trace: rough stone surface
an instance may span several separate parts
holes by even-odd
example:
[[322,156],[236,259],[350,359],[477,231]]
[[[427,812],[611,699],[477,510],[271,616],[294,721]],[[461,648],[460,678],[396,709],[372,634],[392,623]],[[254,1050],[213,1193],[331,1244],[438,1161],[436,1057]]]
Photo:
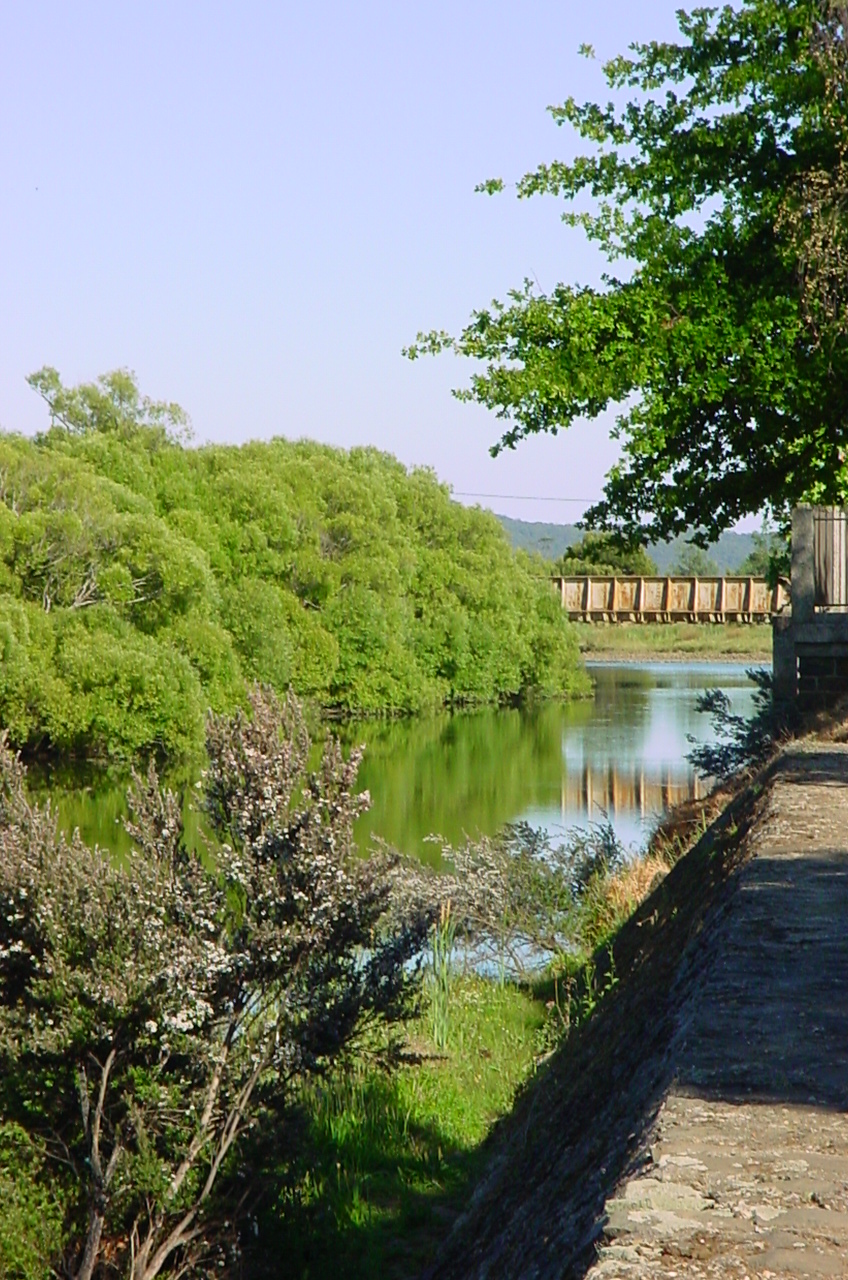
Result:
[[787,755],[771,789],[767,811],[753,839],[753,856],[741,871],[729,907],[710,938],[702,977],[680,1011],[673,1049],[674,1081],[650,1132],[645,1165],[607,1199],[602,1244],[589,1280],[640,1280],[644,1277],[767,1277],[848,1276],[848,770],[846,751],[837,749]]
[[848,1276],[848,752],[843,746],[811,742],[788,749],[677,866],[617,938],[615,964],[622,981],[585,1029],[572,1038],[492,1139],[489,1171],[430,1274],[441,1279],[513,1277],[531,1280],[646,1280],[650,1277],[765,1277]]

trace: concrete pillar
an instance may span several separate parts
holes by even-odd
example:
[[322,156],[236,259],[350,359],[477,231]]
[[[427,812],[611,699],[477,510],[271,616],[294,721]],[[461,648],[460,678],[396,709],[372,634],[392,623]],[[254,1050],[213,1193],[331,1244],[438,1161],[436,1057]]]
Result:
[[813,620],[815,603],[814,542],[813,509],[809,506],[804,505],[793,509],[791,524],[791,597],[792,617],[795,624]]

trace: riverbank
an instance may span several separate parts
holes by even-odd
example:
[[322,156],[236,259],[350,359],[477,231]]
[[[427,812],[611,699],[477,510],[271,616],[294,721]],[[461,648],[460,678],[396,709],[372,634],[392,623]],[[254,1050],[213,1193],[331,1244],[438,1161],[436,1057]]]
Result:
[[848,1251],[844,1190],[848,1178],[848,951],[845,933],[848,802],[848,751],[845,746],[814,737],[789,744],[742,790],[620,930],[610,945],[617,981],[595,1017],[563,1046],[487,1143],[487,1171],[430,1275],[435,1280],[532,1274],[542,1280],[568,1275],[637,1280],[658,1276],[845,1274]]
[[[654,841],[648,857],[598,867],[577,899],[567,971],[538,984],[516,984],[457,972],[451,985],[447,1045],[435,1049],[426,982],[420,1012],[403,1026],[397,1054],[384,1055],[385,1046],[364,1042],[330,1078],[303,1088],[299,1107],[279,1133],[282,1139],[268,1146],[260,1126],[246,1160],[266,1190],[246,1242],[245,1272],[259,1279],[277,1275],[278,1259],[285,1255],[290,1273],[319,1280],[339,1275],[405,1280],[429,1264],[466,1205],[491,1153],[491,1129],[510,1125],[515,1096],[525,1099],[565,1036],[583,1044],[582,1025],[632,971],[634,957],[620,952],[620,928],[710,818],[711,801],[691,803],[686,826],[677,818],[662,844]],[[39,1149],[29,1146],[15,1157],[15,1172],[5,1179],[4,1152],[21,1138],[0,1124],[0,1200],[13,1205],[0,1227],[0,1276],[22,1237],[33,1250],[33,1264],[21,1280],[40,1280],[61,1242],[61,1216],[52,1215],[49,1238],[33,1233],[40,1193],[52,1196],[54,1188]],[[608,964],[609,940],[614,938],[615,964]],[[705,878],[699,870],[697,902]]]
[[582,657],[592,662],[615,661],[643,661],[686,662],[701,658],[712,661],[770,663],[772,656],[772,631],[768,624],[699,624],[683,623],[620,623],[616,624],[572,623]]

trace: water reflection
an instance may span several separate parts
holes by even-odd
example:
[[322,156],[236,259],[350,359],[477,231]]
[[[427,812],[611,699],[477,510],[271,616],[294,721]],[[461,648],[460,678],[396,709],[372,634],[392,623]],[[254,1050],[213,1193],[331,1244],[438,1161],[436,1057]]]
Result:
[[[550,703],[531,708],[492,709],[399,722],[359,722],[341,727],[345,745],[364,742],[367,748],[359,782],[371,792],[372,806],[357,825],[357,839],[366,848],[372,834],[438,865],[440,848],[425,839],[433,832],[454,844],[467,835],[492,834],[507,822],[525,819],[556,833],[608,817],[626,844],[640,845],[659,815],[671,805],[699,793],[699,784],[685,758],[690,733],[702,742],[710,738],[710,723],[694,709],[699,692],[711,686],[726,690],[736,711],[749,714],[753,690],[743,667],[727,664],[603,664],[590,668],[596,686],[594,700],[568,705]],[[55,774],[32,781],[53,797],[64,829],[79,826],[84,838],[121,853],[129,847],[120,821],[125,811],[126,777],[91,773],[86,776]],[[187,801],[186,814],[193,842],[198,840],[198,816]],[[191,777],[170,779],[191,796]]]
[[560,802],[560,817],[563,823],[575,818],[588,820],[594,815],[608,815],[615,820],[628,816],[638,817],[642,822],[692,797],[697,798],[706,793],[707,786],[698,779],[673,780],[669,771],[662,771],[659,776],[652,776],[643,769],[636,769],[631,773],[612,764],[606,769],[597,769],[586,764],[579,775],[572,771],[565,773],[562,780]]
[[359,736],[368,746],[361,776],[372,795],[373,809],[360,820],[359,839],[364,842],[372,832],[430,861],[438,861],[437,851],[423,840],[429,832],[439,832],[452,844],[467,835],[491,834],[508,821],[525,820],[548,829],[553,835],[608,818],[627,846],[642,845],[661,814],[673,805],[705,791],[685,757],[690,749],[689,734],[701,743],[713,738],[710,722],[696,711],[697,696],[710,686],[725,689],[735,712],[750,714],[754,689],[743,666],[732,664],[621,664],[591,665],[596,697],[590,702],[567,705],[551,703],[519,710],[491,710],[405,724],[363,726]]

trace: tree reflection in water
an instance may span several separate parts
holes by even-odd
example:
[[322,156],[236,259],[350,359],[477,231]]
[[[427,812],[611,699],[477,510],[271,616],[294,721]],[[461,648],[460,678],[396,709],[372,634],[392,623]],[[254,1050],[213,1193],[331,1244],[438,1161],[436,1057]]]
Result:
[[[368,747],[358,780],[371,793],[372,807],[358,822],[357,837],[364,850],[372,833],[407,852],[438,864],[438,846],[425,841],[434,832],[456,845],[465,836],[492,835],[507,822],[526,820],[553,833],[610,818],[621,841],[630,846],[640,845],[658,816],[670,805],[698,794],[696,778],[686,760],[689,732],[701,742],[710,739],[711,723],[694,709],[698,694],[707,687],[725,688],[735,710],[747,715],[753,689],[742,666],[727,664],[599,664],[590,669],[596,685],[594,700],[570,704],[546,703],[520,708],[487,709],[397,721],[362,721],[332,726],[347,746],[363,741]],[[85,773],[67,771],[31,778],[40,794],[50,793],[66,831],[78,825],[84,838],[124,854],[129,847],[119,819],[123,815],[127,776],[89,770]],[[192,777],[176,775],[170,785],[182,784],[190,798]],[[199,840],[197,816],[188,814],[191,838]]]

